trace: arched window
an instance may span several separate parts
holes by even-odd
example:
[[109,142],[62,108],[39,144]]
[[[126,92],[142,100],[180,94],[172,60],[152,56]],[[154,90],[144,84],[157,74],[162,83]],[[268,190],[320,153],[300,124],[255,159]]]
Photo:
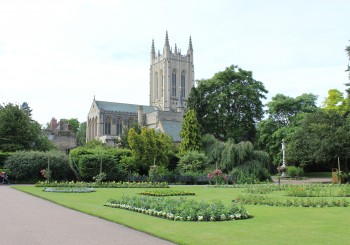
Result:
[[122,134],[122,119],[120,118],[118,118],[116,122],[116,135],[119,136]]
[[106,117],[104,124],[104,134],[106,135],[110,135],[111,133],[111,117]]
[[172,75],[172,91],[171,96],[176,97],[176,72],[174,68]]
[[186,72],[182,71],[181,76],[181,93],[183,99],[185,96],[185,73]]

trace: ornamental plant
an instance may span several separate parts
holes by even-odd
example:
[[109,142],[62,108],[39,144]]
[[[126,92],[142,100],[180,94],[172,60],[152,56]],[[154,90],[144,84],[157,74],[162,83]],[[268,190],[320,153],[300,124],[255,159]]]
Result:
[[214,171],[209,173],[207,176],[209,179],[210,184],[213,182],[211,181],[215,181],[215,185],[226,183],[227,185],[228,176],[222,173],[223,172],[219,169],[217,169]]
[[51,175],[51,170],[47,169],[44,169],[40,170],[41,177],[42,176],[46,179],[48,180],[46,181],[50,181]]
[[105,206],[113,208],[121,208],[166,219],[177,221],[223,221],[243,219],[247,219],[251,217],[244,207],[235,203],[231,203],[230,205],[224,205],[219,199],[212,202],[196,201],[197,200],[182,198],[178,199],[174,199],[167,197],[163,197],[131,196],[124,196],[119,200],[109,200]]

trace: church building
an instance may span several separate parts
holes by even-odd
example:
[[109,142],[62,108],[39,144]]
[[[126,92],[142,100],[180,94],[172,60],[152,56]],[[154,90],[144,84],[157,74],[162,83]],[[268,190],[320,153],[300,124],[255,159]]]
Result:
[[191,36],[189,39],[188,49],[186,54],[182,54],[175,44],[174,49],[170,48],[168,33],[166,32],[165,40],[162,55],[159,50],[156,54],[154,40],[152,40],[150,66],[150,92],[149,105],[139,105],[114,102],[100,101],[94,99],[88,113],[86,139],[87,142],[97,139],[110,145],[115,145],[125,127],[130,128],[133,123],[137,123],[148,128],[153,128],[161,131],[171,136],[176,144],[182,140],[179,135],[184,112],[187,106],[187,102],[190,91],[194,84],[193,50]]

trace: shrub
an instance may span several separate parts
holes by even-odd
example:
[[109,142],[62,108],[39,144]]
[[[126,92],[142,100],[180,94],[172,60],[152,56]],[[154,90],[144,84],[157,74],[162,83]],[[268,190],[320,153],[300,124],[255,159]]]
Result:
[[93,177],[99,174],[101,170],[101,162],[102,164],[102,170],[106,175],[106,180],[123,180],[124,172],[128,169],[123,168],[120,162],[123,157],[131,157],[131,151],[126,149],[111,148],[98,146],[94,148],[88,147],[79,147],[71,151],[70,156],[70,162],[71,166],[75,169],[78,179],[82,179],[84,180],[91,181]]
[[197,171],[204,170],[206,166],[206,164],[208,160],[204,153],[201,153],[197,151],[189,151],[183,156],[181,158],[179,162],[179,168],[186,172],[189,171]]
[[288,166],[287,169],[287,175],[291,177],[298,177],[302,176],[304,172],[303,169],[304,168],[293,166]]
[[253,160],[253,161],[246,162],[244,165],[238,166],[234,168],[230,175],[235,176],[236,180],[237,183],[241,184],[246,183],[250,184],[257,183],[264,181],[271,181],[271,178],[267,168],[261,167],[260,163],[257,161]]
[[3,168],[4,166],[4,164],[7,158],[12,154],[14,153],[11,152],[0,152],[0,168]]
[[11,173],[10,178],[13,178],[17,181],[35,181],[42,178],[40,171],[48,167],[48,160],[50,164],[51,178],[55,180],[68,180],[74,178],[73,173],[68,163],[68,157],[64,153],[56,151],[43,152],[33,151],[26,152],[24,151],[20,151],[14,153],[8,157],[5,163],[5,166],[9,171]]

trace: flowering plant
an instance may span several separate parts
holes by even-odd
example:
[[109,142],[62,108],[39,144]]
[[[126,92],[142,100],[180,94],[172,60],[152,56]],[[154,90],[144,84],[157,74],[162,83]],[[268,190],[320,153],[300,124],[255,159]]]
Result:
[[209,173],[207,176],[210,180],[209,181],[211,184],[211,180],[214,179],[216,185],[225,182],[227,183],[228,177],[227,175],[223,174],[221,170],[220,169],[216,169],[215,171]]
[[44,169],[40,170],[41,177],[42,176],[48,180],[50,180],[51,175],[51,171],[47,169]]

